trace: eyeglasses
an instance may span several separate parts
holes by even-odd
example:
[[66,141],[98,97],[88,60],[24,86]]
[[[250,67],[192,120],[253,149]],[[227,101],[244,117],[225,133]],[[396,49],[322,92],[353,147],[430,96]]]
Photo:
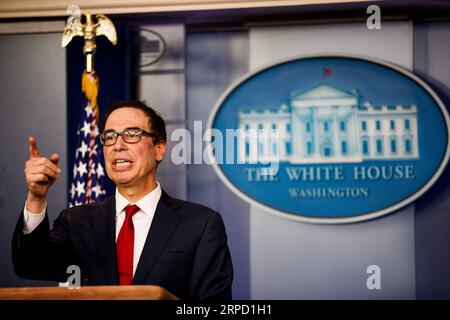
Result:
[[114,145],[117,141],[118,136],[121,136],[124,142],[131,144],[138,143],[141,139],[142,135],[156,138],[156,135],[139,128],[127,128],[121,132],[117,132],[113,130],[108,130],[101,133],[99,137],[101,143],[105,146],[110,146]]

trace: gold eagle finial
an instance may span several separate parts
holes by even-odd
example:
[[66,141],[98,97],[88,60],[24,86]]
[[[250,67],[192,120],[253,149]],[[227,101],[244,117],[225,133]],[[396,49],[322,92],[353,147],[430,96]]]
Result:
[[79,36],[84,37],[85,43],[84,42],[83,52],[86,56],[87,62],[86,68],[87,72],[91,72],[93,63],[92,59],[96,49],[96,37],[102,35],[106,36],[113,45],[117,45],[117,34],[114,25],[110,19],[104,15],[99,14],[97,15],[92,15],[89,13],[82,13],[85,17],[85,23],[81,23],[81,15],[71,15],[67,20],[62,39],[62,47],[66,47],[74,37]]

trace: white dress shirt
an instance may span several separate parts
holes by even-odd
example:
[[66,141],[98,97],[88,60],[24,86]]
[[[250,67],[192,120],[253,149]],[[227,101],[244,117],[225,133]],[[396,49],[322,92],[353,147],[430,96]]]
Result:
[[[115,198],[116,210],[115,215],[116,219],[116,242],[125,218],[125,207],[130,204],[135,204],[141,209],[132,217],[135,233],[134,245],[133,268],[133,276],[135,272],[143,249],[156,209],[157,205],[160,199],[162,192],[159,182],[157,182],[157,187],[135,203],[129,202],[125,197],[120,194],[116,187]],[[24,234],[29,234],[45,219],[46,206],[41,213],[36,214],[28,211],[25,203],[24,212]]]
[[135,203],[131,203],[116,190],[116,195],[115,199],[116,203],[116,242],[125,218],[125,207],[130,204],[135,204],[141,209],[132,217],[135,233],[134,245],[133,268],[133,276],[135,272],[151,225],[156,209],[158,203],[161,197],[162,191],[159,183],[157,181],[157,187],[151,192]]

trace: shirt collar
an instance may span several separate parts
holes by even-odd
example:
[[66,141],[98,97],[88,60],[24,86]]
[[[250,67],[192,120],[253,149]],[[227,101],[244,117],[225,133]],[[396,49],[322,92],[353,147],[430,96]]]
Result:
[[144,214],[153,215],[156,210],[157,204],[161,196],[162,192],[159,182],[157,182],[157,187],[149,193],[135,203],[132,203],[119,193],[118,189],[116,188],[115,196],[116,208],[116,217],[122,213],[124,213],[125,207],[130,204],[136,204]]

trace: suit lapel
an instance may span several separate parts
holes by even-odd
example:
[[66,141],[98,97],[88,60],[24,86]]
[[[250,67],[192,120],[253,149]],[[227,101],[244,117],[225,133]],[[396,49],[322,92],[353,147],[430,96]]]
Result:
[[157,260],[160,254],[170,238],[181,216],[176,210],[176,206],[168,195],[163,191],[159,202],[157,206],[153,220],[137,267],[133,281],[133,284],[144,284],[148,274]]
[[115,197],[113,196],[99,205],[97,210],[91,216],[94,235],[101,264],[105,273],[106,280],[108,284],[118,284],[118,280],[116,262],[115,230]]

